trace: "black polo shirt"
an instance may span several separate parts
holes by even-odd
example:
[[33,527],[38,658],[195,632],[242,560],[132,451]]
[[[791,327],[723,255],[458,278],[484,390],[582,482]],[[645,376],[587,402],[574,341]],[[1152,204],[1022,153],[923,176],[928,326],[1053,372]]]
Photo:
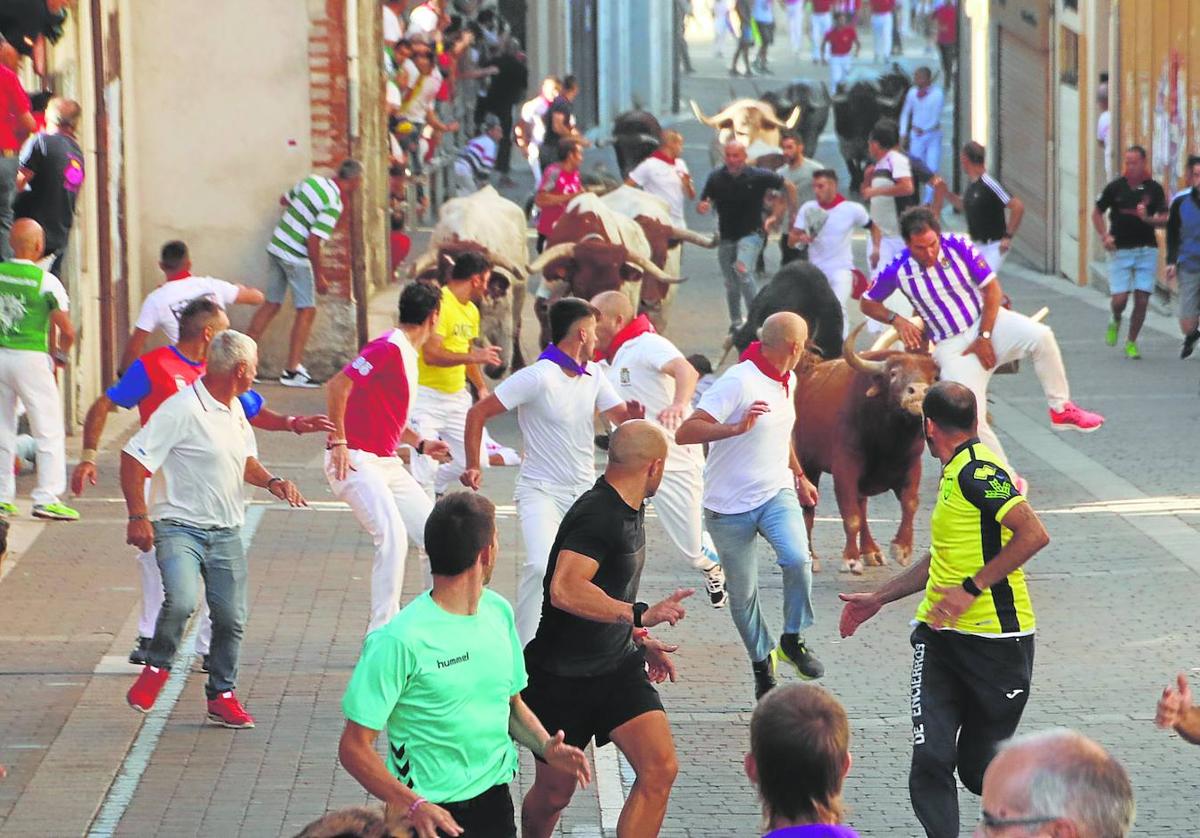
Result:
[[1134,188],[1123,175],[1109,183],[1102,192],[1095,205],[1098,210],[1109,212],[1110,232],[1114,239],[1117,249],[1128,249],[1144,247],[1157,247],[1157,240],[1153,226],[1137,217],[1136,210],[1139,203],[1145,203],[1147,215],[1155,215],[1167,211],[1168,207],[1165,194],[1161,185],[1152,179],[1147,179]]
[[1007,223],[1005,210],[1012,199],[998,182],[985,172],[981,177],[970,184],[964,192],[962,198],[970,238],[977,243],[986,243],[1002,239],[1007,234]]
[[710,200],[715,204],[718,217],[719,238],[724,241],[735,241],[751,234],[762,231],[764,199],[769,190],[784,188],[784,179],[778,174],[765,169],[747,166],[735,177],[723,166],[710,174],[700,195],[700,200]]

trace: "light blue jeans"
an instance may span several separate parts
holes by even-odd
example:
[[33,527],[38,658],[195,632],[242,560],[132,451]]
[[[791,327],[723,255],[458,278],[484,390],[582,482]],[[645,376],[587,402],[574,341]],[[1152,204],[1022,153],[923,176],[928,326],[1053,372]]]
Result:
[[240,646],[247,614],[246,594],[247,564],[239,527],[207,529],[176,520],[154,521],[156,557],[163,581],[164,599],[147,657],[150,665],[169,669],[174,659],[186,625],[197,604],[199,578],[203,575],[212,624],[212,635],[209,659],[209,677],[205,692],[210,700],[236,686]]
[[718,262],[724,278],[728,311],[732,329],[740,326],[745,322],[742,313],[743,300],[748,315],[753,300],[758,291],[756,264],[765,244],[765,237],[757,232],[736,240],[721,240],[718,245]]
[[763,661],[776,644],[759,607],[758,567],[756,537],[760,533],[773,548],[783,575],[784,617],[784,634],[799,634],[814,623],[811,595],[812,576],[811,559],[802,511],[794,489],[783,490],[761,506],[743,513],[724,514],[705,509],[704,514],[707,529],[715,545],[725,572],[730,612],[752,661]]
[[15,156],[9,157],[0,157],[0,260],[7,261],[13,257],[10,241],[10,232],[14,219],[13,202],[16,196],[16,179],[19,168],[19,158]]

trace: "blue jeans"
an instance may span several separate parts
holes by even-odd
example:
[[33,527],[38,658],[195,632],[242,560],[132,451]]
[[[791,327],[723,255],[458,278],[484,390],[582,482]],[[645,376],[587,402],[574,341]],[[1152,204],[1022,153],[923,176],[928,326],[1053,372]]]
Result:
[[783,490],[761,506],[743,513],[724,514],[705,509],[704,514],[707,529],[717,549],[725,575],[731,615],[753,662],[762,661],[768,657],[775,643],[759,607],[758,565],[755,543],[756,535],[761,534],[775,550],[778,563],[783,572],[784,624],[783,634],[799,634],[814,623],[811,595],[812,573],[810,554],[802,511],[794,489]]
[[11,229],[14,219],[13,202],[16,196],[16,179],[19,168],[19,159],[15,156],[9,157],[0,157],[0,261],[8,261],[13,255],[9,238]]
[[196,607],[199,577],[203,576],[212,623],[212,636],[209,659],[209,675],[206,692],[209,699],[234,688],[236,684],[240,646],[247,614],[246,594],[247,564],[239,527],[207,529],[176,520],[154,521],[156,557],[163,581],[164,599],[147,657],[150,665],[169,669],[174,659],[186,625]]
[[736,240],[721,240],[718,245],[718,262],[724,278],[728,311],[730,317],[731,327],[740,327],[744,321],[741,310],[743,300],[748,314],[753,300],[759,290],[756,280],[756,266],[765,244],[765,237],[757,232]]

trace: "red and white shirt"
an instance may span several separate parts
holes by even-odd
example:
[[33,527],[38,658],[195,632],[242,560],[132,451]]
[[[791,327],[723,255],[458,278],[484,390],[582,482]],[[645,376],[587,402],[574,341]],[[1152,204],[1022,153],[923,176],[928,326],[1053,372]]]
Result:
[[418,353],[402,330],[395,329],[369,342],[355,359],[342,370],[354,384],[347,402],[344,421],[348,447],[383,457],[394,457],[410,413],[418,375]]
[[[564,169],[561,164],[553,164],[545,170],[538,190],[560,195],[572,195],[582,192],[583,188],[579,170],[569,172]],[[566,211],[567,204],[541,208],[536,232],[548,236],[557,222]]]

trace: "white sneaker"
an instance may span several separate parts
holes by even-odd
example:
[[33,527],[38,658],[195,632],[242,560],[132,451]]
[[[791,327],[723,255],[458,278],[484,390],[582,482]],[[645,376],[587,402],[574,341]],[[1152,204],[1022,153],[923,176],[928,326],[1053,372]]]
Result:
[[293,371],[284,370],[279,377],[280,384],[290,387],[303,388],[319,388],[321,383],[313,379],[309,374],[305,367],[301,364]]

